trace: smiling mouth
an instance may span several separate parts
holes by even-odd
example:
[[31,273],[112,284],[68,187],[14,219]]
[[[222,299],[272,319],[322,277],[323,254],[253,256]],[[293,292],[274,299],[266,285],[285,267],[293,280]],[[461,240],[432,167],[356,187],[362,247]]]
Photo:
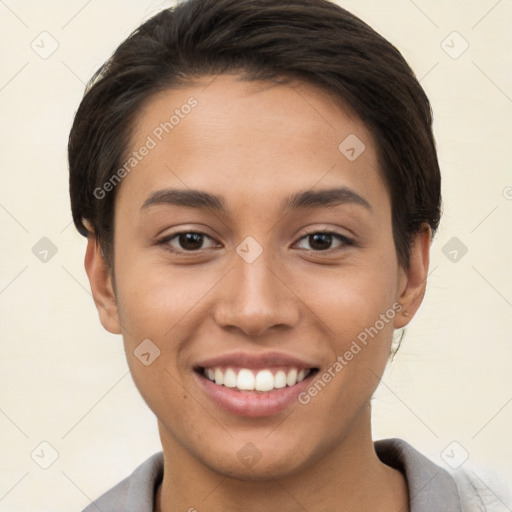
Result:
[[232,390],[247,393],[267,393],[288,387],[292,387],[305,380],[311,377],[318,372],[317,368],[278,367],[276,368],[260,368],[256,369],[229,367],[220,367],[198,367],[195,371],[208,380],[221,387],[231,388]]

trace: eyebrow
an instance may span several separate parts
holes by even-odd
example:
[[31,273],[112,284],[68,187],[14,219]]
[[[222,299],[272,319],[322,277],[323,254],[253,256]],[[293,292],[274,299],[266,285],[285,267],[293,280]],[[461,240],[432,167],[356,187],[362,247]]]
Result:
[[224,199],[222,197],[213,195],[202,191],[189,189],[185,190],[181,189],[163,189],[155,192],[148,197],[141,208],[143,210],[155,205],[160,205],[164,204],[180,206],[192,208],[199,208],[210,209],[221,212],[226,212]]
[[[293,194],[285,200],[282,206],[283,210],[289,210],[324,207],[329,207],[347,204],[353,204],[361,206],[372,212],[372,208],[369,202],[359,194],[347,187],[339,187],[337,188],[325,189],[316,191],[310,190],[301,191]],[[200,209],[210,209],[219,212],[226,213],[227,209],[224,197],[197,190],[189,189],[163,189],[152,193],[146,200],[140,210],[145,210],[152,206],[165,204]]]
[[372,207],[367,200],[348,187],[340,187],[336,188],[326,189],[316,191],[310,190],[301,191],[294,194],[288,198],[284,205],[284,209],[294,209],[316,207],[322,207],[335,206],[347,204],[353,204],[361,206],[371,211]]

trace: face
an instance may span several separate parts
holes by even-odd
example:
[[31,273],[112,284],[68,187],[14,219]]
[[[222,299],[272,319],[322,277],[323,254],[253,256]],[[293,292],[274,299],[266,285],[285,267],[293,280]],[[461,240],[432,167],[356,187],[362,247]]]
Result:
[[137,387],[157,417],[164,450],[219,474],[234,474],[249,480],[291,475],[311,467],[370,434],[369,402],[388,359],[393,330],[407,323],[403,311],[413,314],[421,299],[428,250],[427,235],[413,249],[408,273],[398,264],[392,231],[390,198],[379,170],[374,141],[363,123],[324,92],[303,83],[283,85],[243,81],[234,76],[221,76],[181,89],[162,92],[152,98],[139,113],[129,153],[138,155],[116,191],[114,252],[115,291],[92,238],[89,243],[86,265],[104,327],[123,335],[128,362]]

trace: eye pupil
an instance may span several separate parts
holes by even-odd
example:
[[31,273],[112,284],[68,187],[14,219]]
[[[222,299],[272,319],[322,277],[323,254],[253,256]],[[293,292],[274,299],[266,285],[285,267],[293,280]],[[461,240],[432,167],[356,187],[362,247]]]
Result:
[[318,233],[309,235],[311,247],[316,250],[329,249],[332,243],[332,235],[323,233]]
[[183,249],[192,250],[201,248],[202,242],[203,242],[202,235],[198,233],[184,233],[179,236],[179,243]]

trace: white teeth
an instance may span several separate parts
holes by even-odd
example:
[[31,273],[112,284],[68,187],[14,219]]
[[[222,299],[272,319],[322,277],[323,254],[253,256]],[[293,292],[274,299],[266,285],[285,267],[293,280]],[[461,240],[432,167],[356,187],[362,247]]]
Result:
[[286,381],[287,379],[286,373],[282,370],[280,370],[275,374],[274,379],[274,387],[279,389],[282,388],[286,387],[287,383]]
[[289,371],[287,375],[287,385],[290,386],[294,385],[297,381],[297,370],[295,369],[293,369]]
[[233,368],[224,369],[216,367],[214,368],[206,368],[204,373],[207,378],[218,385],[222,385],[232,388],[236,388],[242,391],[252,391],[267,392],[276,389],[280,389],[288,386],[292,386],[302,381],[310,374],[311,370],[291,368],[287,372],[281,369],[277,371],[274,375],[270,369],[263,369],[256,372],[246,368],[241,368],[237,374]]
[[237,385],[237,376],[235,372],[230,368],[228,368],[224,374],[223,385],[227,387],[236,387]]
[[257,373],[256,377],[255,388],[258,391],[268,391],[274,389],[274,378],[270,370],[262,370]]
[[253,373],[247,369],[243,369],[239,371],[237,378],[237,388],[241,390],[255,390],[255,379]]
[[216,383],[220,385],[223,385],[224,381],[224,375],[222,371],[218,368],[215,368],[214,373],[214,379],[211,379],[209,375],[210,374],[207,374],[208,378]]

